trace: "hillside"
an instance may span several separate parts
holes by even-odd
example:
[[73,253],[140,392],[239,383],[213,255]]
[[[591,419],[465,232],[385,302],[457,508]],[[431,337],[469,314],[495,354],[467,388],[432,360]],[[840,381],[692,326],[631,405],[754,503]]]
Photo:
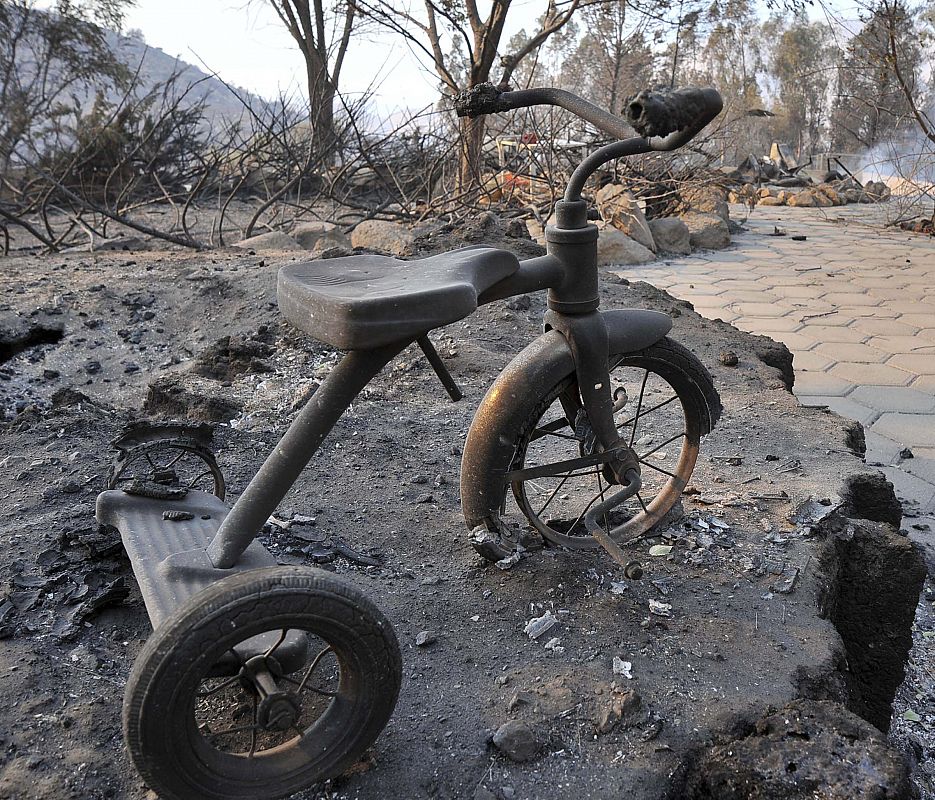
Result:
[[[242,103],[222,81],[199,68],[146,43],[138,34],[125,35],[112,31],[107,31],[107,42],[119,59],[134,71],[140,66],[140,77],[143,93],[152,87],[168,81],[174,74],[178,74],[178,86],[183,87],[196,84],[188,96],[192,103],[205,100],[208,119],[212,122],[239,118],[245,112]],[[267,105],[267,101],[238,87],[233,87],[239,96],[257,111]]]

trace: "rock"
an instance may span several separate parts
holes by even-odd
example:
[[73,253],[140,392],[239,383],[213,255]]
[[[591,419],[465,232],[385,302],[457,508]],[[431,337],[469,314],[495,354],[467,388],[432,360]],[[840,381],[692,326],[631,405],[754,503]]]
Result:
[[836,703],[826,701],[796,700],[778,711],[757,721],[749,735],[710,747],[698,755],[681,796],[688,800],[715,798],[719,800],[811,800],[819,796],[822,800],[908,800],[912,796],[908,766],[901,755],[887,746],[885,738],[871,725]]
[[291,234],[301,247],[306,250],[324,251],[334,247],[351,249],[351,241],[334,223],[323,221],[302,222],[294,228]]
[[815,196],[811,190],[804,190],[790,196],[786,204],[792,207],[816,207],[816,202]]
[[598,265],[602,266],[619,265],[633,265],[649,263],[655,259],[654,253],[625,234],[615,228],[609,226],[600,229],[597,248],[598,252]]
[[720,353],[719,356],[719,360],[722,365],[730,367],[736,367],[739,362],[739,358],[735,352],[728,350]]
[[396,222],[381,220],[365,220],[355,227],[351,234],[351,242],[354,248],[363,248],[369,250],[398,256],[403,255],[415,239],[414,234],[405,226]]
[[761,198],[759,201],[759,205],[766,206],[781,206],[785,204],[778,196],[770,196],[772,195]]
[[869,181],[864,184],[863,191],[860,202],[881,202],[890,199],[891,195],[891,191],[888,185],[881,181]]
[[714,250],[726,248],[731,243],[729,228],[726,221],[722,217],[713,214],[685,213],[681,218],[688,228],[690,235],[690,242],[693,250]]
[[595,727],[598,734],[606,734],[613,730],[620,722],[626,718],[628,722],[632,722],[634,717],[641,707],[641,697],[634,691],[616,692],[611,699],[610,705],[606,706],[599,711],[595,720]]
[[537,219],[527,219],[525,222],[528,234],[532,240],[543,246],[546,244],[544,227]]
[[649,227],[657,246],[657,251],[680,255],[687,255],[691,254],[690,233],[688,227],[682,220],[675,217],[663,217],[654,219],[648,222]]
[[257,252],[303,250],[302,246],[292,237],[280,231],[272,231],[244,239],[234,245],[237,248],[253,250]]
[[524,762],[532,760],[539,752],[541,745],[532,729],[527,725],[519,721],[510,721],[501,726],[496,732],[492,739],[493,743],[502,753],[515,762]]
[[429,631],[422,631],[416,636],[415,643],[417,647],[426,647],[432,645],[436,640],[435,635]]
[[815,188],[816,194],[820,194],[829,200],[833,206],[838,206],[846,204],[846,200],[832,187],[827,184],[822,184]]
[[[691,187],[681,191],[682,204],[685,213],[713,214],[721,218],[725,223],[730,219],[728,202],[726,202],[727,192],[719,187],[704,185]],[[754,197],[759,193],[755,187],[751,187],[751,192]]]
[[626,234],[632,239],[653,252],[657,249],[654,238],[643,212],[636,200],[624,187],[617,184],[607,184],[595,193],[595,202],[603,220],[608,224]]

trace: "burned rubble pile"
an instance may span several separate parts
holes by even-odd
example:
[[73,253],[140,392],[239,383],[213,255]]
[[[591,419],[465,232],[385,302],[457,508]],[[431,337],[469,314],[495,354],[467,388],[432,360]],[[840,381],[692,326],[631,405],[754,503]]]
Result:
[[858,203],[886,202],[891,196],[890,187],[883,181],[860,181],[839,164],[837,170],[830,166],[818,183],[803,171],[810,163],[800,164],[787,145],[773,143],[769,157],[760,158],[752,154],[726,176],[731,185],[728,197],[731,203],[738,203],[750,206],[830,207]]
[[[477,402],[504,363],[538,333],[545,302],[538,294],[492,304],[431,336],[467,398],[451,404],[419,350],[405,351],[355,402],[263,532],[263,542],[283,564],[316,564],[354,581],[388,615],[403,646],[404,683],[397,711],[369,758],[346,776],[300,797],[523,797],[744,798],[911,798],[906,758],[885,743],[890,709],[909,646],[911,622],[925,568],[900,527],[893,489],[862,462],[861,429],[821,409],[801,408],[791,393],[791,356],[782,345],[697,316],[689,305],[649,286],[605,275],[602,306],[656,308],[674,317],[673,337],[689,346],[712,371],[725,414],[702,444],[698,465],[677,511],[648,537],[626,544],[644,577],[629,578],[600,551],[568,551],[532,546],[504,569],[481,561],[468,543],[457,492],[462,441]],[[110,468],[109,443],[129,425],[156,418],[198,424],[210,416],[215,448],[232,496],[240,493],[293,415],[335,364],[336,353],[282,324],[274,305],[277,260],[231,251],[204,255],[142,253],[129,268],[124,255],[64,256],[65,269],[50,272],[41,258],[18,257],[0,278],[4,290],[15,280],[26,292],[4,292],[5,314],[22,321],[36,308],[57,308],[58,341],[35,341],[3,363],[9,391],[29,387],[1,425],[0,608],[1,797],[143,798],[147,792],[128,765],[119,734],[122,687],[150,629],[138,589],[114,533],[95,525],[92,506]],[[149,319],[121,301],[147,292]]]

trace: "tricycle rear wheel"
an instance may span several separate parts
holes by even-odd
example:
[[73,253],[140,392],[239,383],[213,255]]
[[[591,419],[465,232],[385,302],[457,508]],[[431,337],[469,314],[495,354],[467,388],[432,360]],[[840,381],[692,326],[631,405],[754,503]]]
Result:
[[[377,737],[393,713],[401,680],[401,661],[398,643],[390,623],[358,589],[331,574],[306,568],[276,567],[245,572],[223,579],[191,598],[151,636],[134,665],[126,690],[123,714],[124,734],[133,762],[146,782],[161,798],[219,800],[285,797],[316,782],[342,773],[356,762]],[[299,664],[285,663],[286,637],[294,644],[297,632],[309,640],[308,656]],[[265,634],[267,643],[259,654],[246,659],[247,649]]]

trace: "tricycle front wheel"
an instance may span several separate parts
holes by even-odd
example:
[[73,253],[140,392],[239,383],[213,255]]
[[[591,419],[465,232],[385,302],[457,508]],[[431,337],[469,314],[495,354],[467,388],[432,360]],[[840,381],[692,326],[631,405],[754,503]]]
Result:
[[127,685],[123,712],[124,734],[133,762],[147,783],[161,798],[219,800],[283,797],[343,772],[355,763],[383,730],[395,706],[401,679],[401,659],[397,639],[388,621],[358,589],[330,574],[305,568],[275,567],[231,575],[194,596],[154,632],[137,659]]

